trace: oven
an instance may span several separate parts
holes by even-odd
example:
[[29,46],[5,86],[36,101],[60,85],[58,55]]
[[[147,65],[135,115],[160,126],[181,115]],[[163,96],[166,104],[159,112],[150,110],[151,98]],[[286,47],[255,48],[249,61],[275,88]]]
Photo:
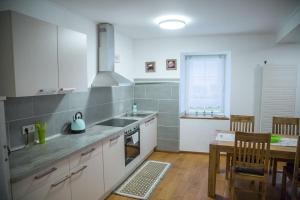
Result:
[[124,135],[125,147],[125,166],[127,165],[137,157],[139,156],[140,152],[140,130],[139,126],[135,126],[135,127],[125,131]]

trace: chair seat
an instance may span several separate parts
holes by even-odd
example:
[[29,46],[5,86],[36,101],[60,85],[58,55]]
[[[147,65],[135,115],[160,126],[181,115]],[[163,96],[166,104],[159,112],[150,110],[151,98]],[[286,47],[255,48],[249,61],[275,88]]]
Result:
[[262,168],[256,168],[258,169],[253,168],[241,167],[236,167],[235,170],[236,173],[244,173],[253,175],[264,176],[264,169]]

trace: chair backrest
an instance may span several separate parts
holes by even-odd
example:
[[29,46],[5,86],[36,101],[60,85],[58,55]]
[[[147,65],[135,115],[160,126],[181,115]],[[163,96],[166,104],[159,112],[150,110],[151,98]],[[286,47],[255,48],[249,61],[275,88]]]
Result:
[[298,136],[297,148],[296,153],[294,165],[294,171],[293,175],[292,184],[295,185],[300,182],[298,178],[300,174],[300,165],[299,167],[300,163],[299,164],[300,160],[300,136]]
[[294,135],[299,135],[299,118],[285,117],[273,117],[272,128],[272,132],[273,134],[286,135],[291,135],[296,136]]
[[255,117],[253,116],[235,115],[231,115],[230,120],[230,131],[248,132],[254,132],[254,125]]
[[236,132],[235,137],[234,156],[233,163],[233,167],[240,167],[254,169],[264,169],[264,173],[268,171],[268,167],[270,154],[270,146],[271,134],[261,133],[252,133]]

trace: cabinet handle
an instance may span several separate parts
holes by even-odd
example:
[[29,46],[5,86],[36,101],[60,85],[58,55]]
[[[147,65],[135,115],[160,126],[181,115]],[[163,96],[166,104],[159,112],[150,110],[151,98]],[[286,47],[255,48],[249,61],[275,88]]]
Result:
[[71,177],[67,176],[65,178],[56,183],[52,184],[51,183],[51,187],[55,187],[64,182]]
[[110,139],[110,142],[114,142],[116,140],[121,136],[119,134],[118,136]]
[[75,90],[77,89],[75,88],[60,88],[58,92],[59,93],[69,93],[74,91]]
[[95,151],[95,148],[90,149],[89,151],[81,153],[81,156],[84,156],[89,154],[94,151]]
[[54,167],[49,170],[41,174],[34,177],[34,179],[38,180],[39,179],[43,178],[43,177],[48,175],[52,173],[58,169],[55,167]]
[[83,167],[76,171],[71,173],[71,176],[75,175],[76,174],[77,174],[82,171],[88,167],[89,166],[85,165]]

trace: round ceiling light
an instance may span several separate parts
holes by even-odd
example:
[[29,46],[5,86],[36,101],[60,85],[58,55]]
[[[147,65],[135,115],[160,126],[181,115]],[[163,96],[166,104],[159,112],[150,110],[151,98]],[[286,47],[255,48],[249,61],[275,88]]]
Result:
[[164,29],[173,30],[181,29],[181,28],[185,27],[186,23],[182,20],[176,19],[167,19],[169,20],[164,20],[159,22],[159,24],[160,28]]

